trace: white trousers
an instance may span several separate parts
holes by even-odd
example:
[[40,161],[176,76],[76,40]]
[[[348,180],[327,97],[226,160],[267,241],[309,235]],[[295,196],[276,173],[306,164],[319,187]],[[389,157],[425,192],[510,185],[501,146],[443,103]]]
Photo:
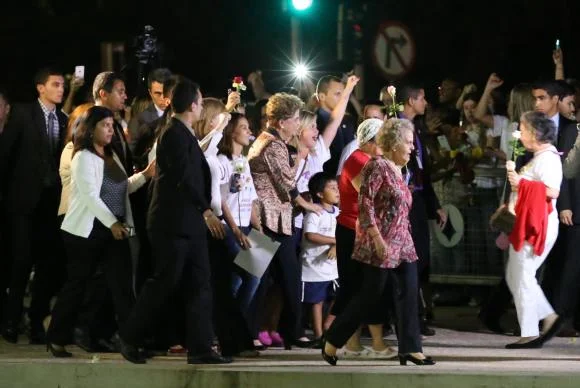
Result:
[[547,300],[536,278],[536,272],[545,260],[553,246],[558,235],[558,227],[559,221],[555,209],[549,217],[545,248],[541,256],[536,256],[533,251],[533,247],[526,242],[520,251],[516,252],[511,244],[509,250],[509,257],[506,269],[506,280],[513,297],[516,309],[522,337],[530,337],[539,335],[539,322],[554,312],[553,308]]

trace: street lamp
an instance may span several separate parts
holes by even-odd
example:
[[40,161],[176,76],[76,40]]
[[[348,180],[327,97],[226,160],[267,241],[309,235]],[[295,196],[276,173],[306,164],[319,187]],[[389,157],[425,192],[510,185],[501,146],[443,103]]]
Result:
[[297,11],[304,11],[308,9],[312,6],[313,0],[292,0],[291,3],[292,3],[292,7]]

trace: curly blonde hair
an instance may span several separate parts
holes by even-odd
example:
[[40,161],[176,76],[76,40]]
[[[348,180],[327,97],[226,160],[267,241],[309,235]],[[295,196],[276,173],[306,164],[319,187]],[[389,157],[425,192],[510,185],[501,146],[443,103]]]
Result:
[[270,97],[266,105],[266,115],[270,124],[276,126],[280,120],[285,120],[291,118],[296,112],[302,108],[304,104],[299,97],[285,93],[277,93]]
[[414,127],[411,121],[403,119],[390,118],[392,119],[387,120],[379,130],[377,137],[377,144],[383,152],[390,152],[397,146],[404,142],[404,134],[409,131],[414,132]]

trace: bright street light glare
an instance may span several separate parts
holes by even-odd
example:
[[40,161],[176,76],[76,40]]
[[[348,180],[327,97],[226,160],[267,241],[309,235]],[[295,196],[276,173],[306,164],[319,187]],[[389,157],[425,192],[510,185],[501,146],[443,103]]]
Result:
[[305,10],[309,8],[312,5],[313,1],[314,0],[292,0],[292,4],[295,9],[299,11]]
[[295,76],[300,79],[301,79],[305,78],[308,74],[308,70],[306,66],[303,64],[297,64],[294,69]]

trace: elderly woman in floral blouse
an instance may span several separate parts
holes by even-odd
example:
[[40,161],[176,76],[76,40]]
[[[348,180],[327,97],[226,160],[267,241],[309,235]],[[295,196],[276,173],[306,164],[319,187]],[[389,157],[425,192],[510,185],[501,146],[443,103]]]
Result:
[[248,157],[252,176],[258,197],[260,219],[264,233],[281,244],[267,271],[274,279],[275,284],[281,286],[283,295],[284,307],[280,332],[288,349],[292,344],[305,345],[297,340],[300,331],[301,315],[301,265],[296,256],[296,252],[292,237],[292,211],[294,204],[311,211],[320,211],[319,207],[303,199],[298,192],[295,179],[297,167],[308,154],[308,149],[295,150],[287,144],[297,133],[300,123],[299,112],[304,103],[297,97],[283,92],[271,96],[266,106],[269,128],[260,134],[250,149]]
[[383,153],[383,157],[376,157],[368,161],[361,173],[361,185],[359,195],[359,214],[353,258],[363,264],[363,281],[358,293],[349,303],[327,332],[325,345],[322,351],[323,359],[333,366],[337,363],[336,350],[345,344],[348,339],[355,331],[368,311],[374,307],[380,299],[388,282],[394,289],[398,333],[399,358],[401,365],[406,365],[408,360],[418,365],[431,365],[435,363],[431,358],[423,356],[418,317],[417,282],[417,258],[410,231],[409,212],[412,202],[412,197],[401,169],[408,162],[413,148],[413,125],[409,120],[390,119],[382,126],[376,140]]

